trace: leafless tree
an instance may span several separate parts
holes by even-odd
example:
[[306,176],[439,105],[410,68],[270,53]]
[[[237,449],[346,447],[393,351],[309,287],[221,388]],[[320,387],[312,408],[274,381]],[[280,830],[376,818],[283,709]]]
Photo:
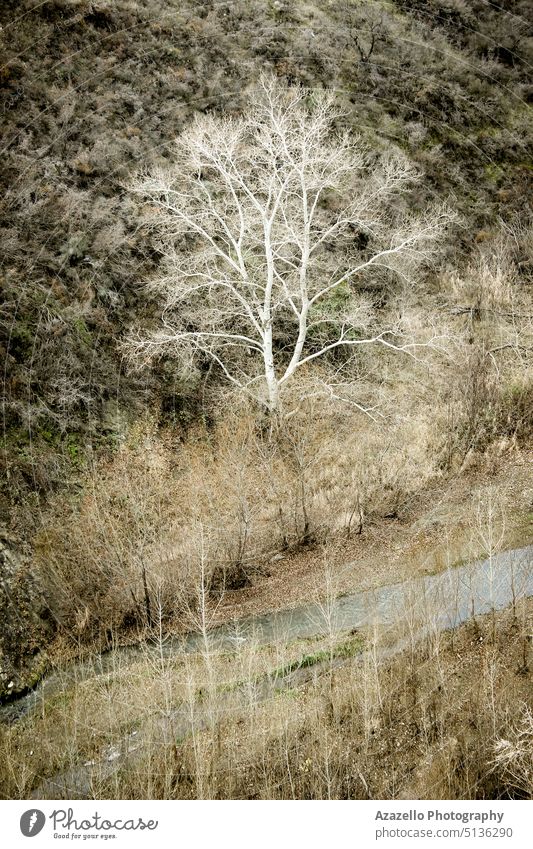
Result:
[[366,273],[387,270],[409,281],[417,265],[426,259],[451,218],[451,213],[442,207],[420,218],[393,214],[394,202],[417,179],[413,168],[400,153],[388,153],[376,162],[359,138],[334,128],[340,117],[333,93],[315,93],[298,86],[285,88],[268,76],[252,92],[247,111],[240,117],[199,116],[177,140],[172,166],[139,176],[130,187],[149,201],[148,216],[165,261],[163,274],[148,286],[162,298],[161,327],[151,334],[141,329],[127,341],[130,354],[144,362],[164,353],[177,355],[183,367],[191,366],[199,357],[212,361],[235,387],[259,400],[272,413],[279,413],[281,392],[299,370],[336,349],[349,350],[374,344],[412,353],[417,343],[402,341],[392,327],[379,327],[370,300],[356,290],[357,280]]
[[367,63],[370,59],[374,50],[376,43],[384,39],[385,33],[382,19],[380,20],[374,20],[369,23],[366,29],[362,28],[365,38],[361,37],[361,34],[356,27],[351,28],[350,33],[362,63]]

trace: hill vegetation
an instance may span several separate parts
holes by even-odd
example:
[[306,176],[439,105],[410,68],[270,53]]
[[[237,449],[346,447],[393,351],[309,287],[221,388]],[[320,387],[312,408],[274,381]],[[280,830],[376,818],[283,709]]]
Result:
[[[149,279],[159,261],[138,225],[138,208],[122,184],[133,172],[171,157],[171,143],[198,111],[239,113],[245,92],[266,66],[285,81],[336,90],[348,124],[378,149],[400,146],[426,176],[413,204],[436,196],[452,200],[464,223],[448,252],[456,272],[460,274],[474,244],[491,242],[501,218],[509,224],[518,213],[525,228],[530,174],[529,124],[531,35],[526,2],[410,2],[236,3],[194,2],[49,0],[36,6],[29,2],[4,2],[1,11],[3,124],[2,185],[3,306],[2,324],[5,365],[4,459],[9,487],[3,489],[3,519],[31,493],[40,497],[61,485],[91,447],[116,443],[132,418],[158,402],[166,419],[188,422],[197,415],[196,390],[176,383],[173,368],[160,367],[156,374],[125,374],[115,342],[141,313],[149,323],[153,307],[140,295],[139,282]],[[529,282],[530,258],[521,238],[516,239],[522,287]]]
[[[5,0],[0,7],[0,88],[2,115],[0,238],[2,246],[0,337],[3,381],[2,484],[0,491],[0,609],[5,624],[0,640],[0,696],[9,697],[34,683],[48,662],[46,652],[55,641],[75,652],[85,645],[104,647],[118,634],[144,634],[160,616],[165,628],[185,628],[198,619],[198,588],[213,601],[275,569],[276,557],[365,531],[372,522],[401,517],[406,503],[427,484],[439,485],[485,458],[516,456],[530,444],[533,426],[533,231],[530,205],[533,37],[528,0],[396,0],[389,2],[342,0],[219,2],[212,0],[45,0]],[[377,317],[416,339],[429,329],[445,343],[417,358],[363,352],[350,362],[350,381],[363,412],[312,393],[321,365],[303,370],[289,405],[292,415],[275,440],[247,402],[230,393],[207,357],[185,373],[169,356],[140,371],[125,364],[122,344],[135,324],[156,330],[162,303],[143,288],[162,270],[162,249],[151,236],[142,204],[125,188],[136,173],[172,163],[174,140],[198,114],[239,116],[263,70],[289,85],[335,92],[339,127],[357,133],[376,159],[400,154],[421,176],[413,191],[395,202],[394,218],[408,217],[445,201],[458,217],[453,231],[408,287],[379,272],[337,297],[365,299]],[[532,506],[526,487],[515,498],[520,511]],[[332,354],[328,369],[342,365]]]

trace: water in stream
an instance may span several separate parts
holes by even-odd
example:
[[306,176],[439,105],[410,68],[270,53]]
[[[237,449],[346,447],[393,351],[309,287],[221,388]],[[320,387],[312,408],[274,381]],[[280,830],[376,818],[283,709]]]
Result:
[[[431,620],[431,627],[438,631],[456,627],[473,616],[501,609],[521,597],[533,595],[533,545],[495,555],[488,559],[408,581],[380,587],[374,590],[345,595],[320,604],[316,603],[255,617],[216,629],[208,636],[212,647],[220,649],[234,647],[236,641],[254,638],[261,642],[280,640],[287,641],[330,633],[338,633],[372,625],[391,626],[408,617],[414,624]],[[190,651],[199,651],[204,641],[200,634],[192,634],[187,637],[186,648]]]
[[[185,637],[167,639],[163,647],[166,657],[184,652],[213,651],[235,651],[240,644],[252,639],[260,643],[295,640],[377,626],[394,629],[400,624],[418,638],[428,631],[437,632],[456,627],[471,617],[501,609],[522,597],[533,595],[533,544],[439,573],[333,599],[249,618],[215,628],[206,635],[191,633]],[[104,654],[96,662],[72,664],[71,668],[46,676],[35,690],[14,702],[0,707],[0,721],[12,721],[26,713],[56,691],[65,687],[69,680],[78,680],[111,670],[119,654],[122,661],[133,660],[148,652],[159,652],[160,648],[148,643],[141,646],[115,649]]]
[[[171,639],[162,644],[166,657],[206,650],[228,652],[253,639],[263,644],[279,640],[284,642],[323,635],[342,633],[379,626],[380,634],[388,633],[391,639],[377,651],[381,658],[391,657],[429,633],[434,634],[456,627],[472,617],[501,609],[524,597],[533,595],[533,545],[436,574],[333,599],[243,620],[216,628],[205,635],[193,633],[181,639]],[[46,779],[32,792],[32,798],[89,798],[93,792],[93,782],[109,779],[124,764],[142,756],[145,743],[143,729],[127,734],[93,761],[78,763]],[[93,677],[111,671],[120,654],[121,663],[161,652],[161,646],[144,644],[108,652],[92,663],[79,663],[46,677],[35,691],[0,709],[0,721],[15,721],[76,680]],[[297,669],[273,678],[266,676],[256,683],[256,698],[261,701],[277,690],[298,686],[321,671],[321,664],[311,669]],[[170,733],[184,737],[191,732],[191,719],[185,706],[177,706],[170,715],[159,720],[163,739]],[[221,717],[231,700],[230,694],[221,693],[217,710]],[[200,705],[194,720],[195,728],[202,727],[204,719]],[[334,665],[340,665],[346,661],[339,659]]]

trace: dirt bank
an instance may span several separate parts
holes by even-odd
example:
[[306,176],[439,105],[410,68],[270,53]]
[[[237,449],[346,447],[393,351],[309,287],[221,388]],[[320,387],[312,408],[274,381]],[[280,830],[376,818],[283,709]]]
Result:
[[219,621],[225,621],[304,603],[327,592],[336,594],[373,588],[384,584],[438,571],[454,564],[487,556],[490,543],[495,551],[530,543],[533,539],[533,449],[529,448],[489,456],[449,480],[438,480],[402,504],[397,514],[390,518],[371,517],[360,535],[353,533],[348,539],[345,532],[329,538],[325,544],[274,558],[247,588],[227,593],[218,611]]

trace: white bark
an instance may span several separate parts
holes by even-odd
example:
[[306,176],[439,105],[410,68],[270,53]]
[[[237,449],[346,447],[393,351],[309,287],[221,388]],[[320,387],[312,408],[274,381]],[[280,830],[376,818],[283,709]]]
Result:
[[[409,350],[389,329],[377,328],[372,312],[351,288],[361,276],[385,268],[408,280],[419,263],[427,258],[452,216],[446,209],[436,210],[421,220],[393,222],[392,200],[409,188],[416,176],[403,156],[390,154],[370,170],[368,154],[358,138],[334,133],[333,126],[338,117],[331,94],[312,95],[301,88],[284,89],[271,79],[263,78],[246,115],[239,119],[202,116],[177,140],[175,163],[167,170],[141,176],[131,187],[150,201],[150,220],[165,258],[165,273],[149,285],[163,298],[162,328],[149,335],[141,331],[130,340],[130,352],[143,359],[169,352],[190,359],[208,356],[234,386],[264,402],[271,412],[279,411],[281,391],[299,369],[336,348],[380,343],[396,350]],[[369,245],[358,249],[357,235],[367,238]]]

